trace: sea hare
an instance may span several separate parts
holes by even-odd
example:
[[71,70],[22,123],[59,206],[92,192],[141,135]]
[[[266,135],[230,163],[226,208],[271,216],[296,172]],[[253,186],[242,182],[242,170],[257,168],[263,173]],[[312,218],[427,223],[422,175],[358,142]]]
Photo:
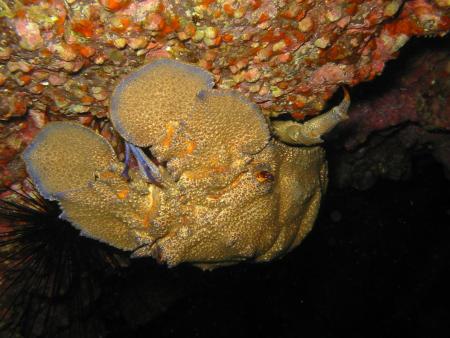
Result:
[[[168,59],[161,59],[151,63],[122,79],[114,91],[111,101],[110,120],[127,144],[127,160],[123,163],[119,161],[107,140],[90,129],[71,122],[51,122],[43,129],[23,154],[28,172],[40,193],[47,199],[58,201],[63,211],[61,217],[67,219],[85,235],[100,240],[120,249],[133,251],[135,256],[151,256],[171,267],[185,261],[207,269],[248,260],[262,262],[281,256],[297,246],[312,228],[327,181],[327,168],[323,149],[317,146],[307,147],[289,146],[271,137],[269,127],[259,108],[238,92],[215,89],[212,75],[198,67]],[[129,155],[134,155],[140,167],[130,167]]]

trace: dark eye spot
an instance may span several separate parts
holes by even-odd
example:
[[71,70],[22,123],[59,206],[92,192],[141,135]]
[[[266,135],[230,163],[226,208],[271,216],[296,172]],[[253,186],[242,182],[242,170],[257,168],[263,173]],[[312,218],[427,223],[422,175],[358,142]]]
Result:
[[259,171],[255,173],[256,178],[260,183],[269,182],[273,182],[275,178],[274,177],[272,173],[262,170],[264,171]]

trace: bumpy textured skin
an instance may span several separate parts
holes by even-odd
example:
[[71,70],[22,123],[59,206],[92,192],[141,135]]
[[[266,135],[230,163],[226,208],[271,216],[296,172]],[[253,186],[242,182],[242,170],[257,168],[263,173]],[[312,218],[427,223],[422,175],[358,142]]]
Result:
[[[107,141],[102,139],[100,142],[96,134],[91,130],[85,127],[81,127],[77,124],[67,123],[58,123],[54,122],[51,128],[46,128],[38,134],[33,143],[23,153],[23,158],[28,165],[26,169],[33,180],[41,195],[48,199],[54,199],[54,194],[58,192],[80,188],[84,186],[94,171],[105,171],[113,161],[117,160],[113,149]],[[71,151],[77,148],[77,152]]]
[[142,147],[154,144],[168,122],[176,117],[183,118],[192,115],[196,99],[196,94],[205,89],[210,89],[214,84],[212,76],[207,72],[203,71],[197,67],[177,62],[171,62],[164,59],[160,59],[145,66],[130,75],[115,88],[111,100],[111,118],[115,123],[115,127],[120,134],[132,143]]
[[63,192],[56,196],[63,211],[61,217],[69,221],[82,231],[84,235],[101,241],[123,250],[134,250],[139,244],[137,237],[143,237],[147,233],[158,206],[158,195],[155,187],[147,184],[140,177],[135,177],[131,184],[121,176],[122,165],[114,164],[106,171],[96,173],[84,188]]
[[174,187],[163,192],[158,216],[153,223],[157,226],[150,229],[153,235],[160,238],[153,247],[144,247],[141,252],[145,255],[151,254],[173,266],[184,261],[193,262],[209,268],[215,265],[224,265],[248,259],[259,261],[267,261],[284,254],[296,246],[312,228],[326,184],[326,167],[323,151],[319,148],[292,148],[276,142],[270,142],[262,151],[254,156],[252,162],[240,171],[230,176],[230,183],[213,187],[207,181],[195,178],[182,178]]
[[[134,235],[130,231],[130,226],[134,226],[136,218],[144,217],[150,213],[154,204],[151,186],[143,185],[139,186],[139,180],[135,180],[134,189],[130,189],[130,185],[118,173],[123,166],[117,159],[112,148],[106,140],[90,129],[74,123],[64,122],[54,122],[47,125],[38,135],[24,153],[23,157],[29,174],[41,195],[50,200],[57,200],[64,211],[61,217],[70,221],[86,235],[105,242],[124,250],[133,250],[137,245]],[[116,213],[122,213],[126,217],[116,217]]]
[[[259,109],[239,93],[213,90],[207,73],[198,68],[172,60],[160,60],[123,79],[115,90],[115,97],[111,105],[111,120],[126,141],[143,146],[151,146],[149,150],[159,164],[163,181],[161,186],[151,185],[132,168],[129,182],[122,176],[123,164],[114,158],[107,168],[99,167],[85,183],[83,187],[54,193],[64,212],[63,216],[88,235],[123,249],[134,250],[136,256],[149,255],[172,266],[187,261],[203,268],[212,268],[245,260],[267,261],[284,254],[296,246],[312,228],[327,181],[326,163],[323,150],[318,147],[290,147],[270,138],[269,129]],[[30,156],[24,158],[34,181],[52,180],[53,172],[35,170],[34,158]],[[43,142],[40,138],[30,146],[26,153],[53,151],[48,146],[41,150],[41,144],[57,143],[54,139]],[[57,129],[50,123],[42,133],[56,139],[65,133],[60,123]],[[74,156],[86,156],[81,145],[66,145]],[[105,142],[104,138],[92,132],[97,139],[98,147],[102,147]],[[192,96],[182,95],[185,88]],[[67,123],[68,128],[73,128],[73,124]],[[93,135],[84,135],[89,140]]]

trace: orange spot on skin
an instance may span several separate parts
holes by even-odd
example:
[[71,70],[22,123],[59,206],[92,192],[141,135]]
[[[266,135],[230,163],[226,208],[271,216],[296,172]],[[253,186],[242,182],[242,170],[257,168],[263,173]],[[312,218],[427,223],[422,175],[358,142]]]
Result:
[[[289,8],[288,9],[284,11],[280,14],[281,16],[282,17],[286,19],[293,19],[300,20],[303,18],[300,14],[300,19],[297,18],[299,17],[299,9],[297,8],[293,9]],[[305,14],[305,12],[304,11],[300,11],[301,12],[303,12],[303,17]]]
[[210,61],[214,61],[216,59],[217,55],[217,53],[213,50],[209,50],[205,52],[204,56],[203,56],[205,60]]
[[197,146],[195,142],[191,140],[187,142],[186,143],[186,147],[183,149],[182,149],[176,153],[176,157],[182,158],[183,157],[184,157],[193,153]]
[[187,144],[186,150],[187,154],[192,154],[196,148],[196,143],[193,141],[189,141]]
[[124,189],[119,191],[118,191],[116,195],[119,199],[124,199],[128,196],[129,192],[129,190],[128,189]]
[[104,179],[108,179],[116,177],[116,175],[114,173],[110,172],[103,172],[99,174],[99,178]]
[[152,214],[148,213],[146,214],[145,215],[143,220],[142,223],[145,227],[148,227],[150,224],[151,219],[151,215]]
[[174,127],[173,126],[169,124],[166,128],[166,135],[162,142],[162,146],[166,148],[170,147],[175,131]]
[[227,171],[227,167],[225,166],[215,166],[217,167],[212,167],[211,170],[212,172],[217,173],[223,173]]
[[213,167],[209,168],[205,168],[189,171],[185,171],[182,175],[188,179],[195,180],[197,180],[202,179],[211,176],[212,173],[222,173],[226,171],[226,167]]

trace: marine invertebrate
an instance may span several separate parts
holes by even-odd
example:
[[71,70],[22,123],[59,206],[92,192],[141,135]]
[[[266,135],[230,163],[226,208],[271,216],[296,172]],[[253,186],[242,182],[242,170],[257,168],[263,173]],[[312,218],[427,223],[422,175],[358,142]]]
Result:
[[341,103],[324,114],[313,118],[303,123],[299,123],[291,120],[287,121],[277,121],[273,122],[273,128],[278,137],[285,143],[297,145],[315,145],[323,142],[321,136],[329,132],[340,122],[348,119],[347,111],[350,105],[350,97],[347,89],[344,88],[344,98]]
[[56,203],[46,200],[34,190],[30,181],[26,180],[21,186],[17,185],[10,189],[0,190],[0,319],[0,337],[43,337],[78,336],[80,332],[89,337],[104,334],[97,323],[98,319],[85,315],[92,313],[102,288],[102,284],[107,278],[117,274],[124,266],[128,265],[128,254],[88,238],[79,236],[79,231],[68,222],[59,218],[60,210]]
[[[212,75],[198,67],[169,59],[160,59],[125,77],[116,87],[111,103],[111,119],[114,126],[124,139],[129,150],[125,163],[120,162],[105,139],[88,128],[69,122],[54,122],[47,125],[23,154],[29,174],[44,197],[58,201],[63,211],[62,216],[89,236],[106,242],[120,249],[131,250],[138,256],[152,256],[172,266],[186,261],[207,269],[244,260],[267,261],[284,254],[298,245],[312,228],[327,181],[327,169],[323,150],[319,147],[290,147],[271,137],[268,125],[259,108],[237,92],[213,89]],[[130,152],[135,155],[140,170],[130,166]]]

